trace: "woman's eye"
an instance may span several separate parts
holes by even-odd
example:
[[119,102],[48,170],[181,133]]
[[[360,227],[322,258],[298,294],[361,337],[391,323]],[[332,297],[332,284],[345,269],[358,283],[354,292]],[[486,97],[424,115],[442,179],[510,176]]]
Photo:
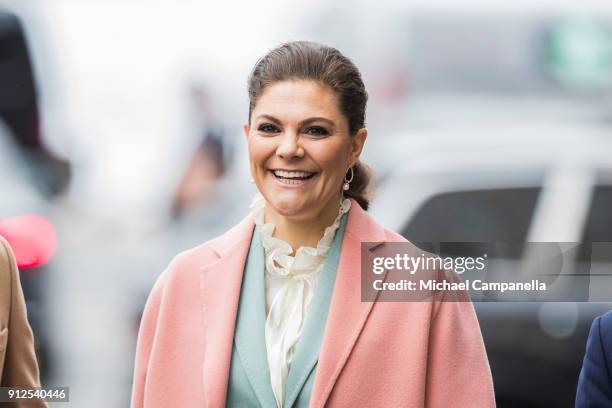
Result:
[[273,133],[278,131],[278,128],[275,126],[271,124],[263,124],[258,127],[259,132],[260,131],[266,133]]
[[311,127],[307,129],[305,133],[309,134],[310,135],[321,136],[328,135],[329,133],[327,130],[321,127],[315,126],[316,127]]

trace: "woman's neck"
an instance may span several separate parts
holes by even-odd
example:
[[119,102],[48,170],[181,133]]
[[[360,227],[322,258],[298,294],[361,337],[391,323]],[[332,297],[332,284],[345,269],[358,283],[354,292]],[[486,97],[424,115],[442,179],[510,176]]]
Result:
[[338,215],[340,206],[340,198],[336,199],[332,199],[328,205],[316,216],[310,219],[298,220],[280,215],[266,206],[264,211],[265,223],[272,222],[275,226],[273,236],[283,240],[290,244],[293,250],[292,256],[299,247],[304,246],[315,247],[323,235],[326,228],[332,224]]

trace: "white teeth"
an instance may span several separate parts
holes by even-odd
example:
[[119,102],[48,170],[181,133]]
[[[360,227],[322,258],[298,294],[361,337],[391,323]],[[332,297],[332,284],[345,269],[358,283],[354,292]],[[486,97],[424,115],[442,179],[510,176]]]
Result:
[[292,171],[274,170],[274,174],[279,177],[288,178],[305,178],[309,177],[314,173],[299,171]]
[[293,179],[279,178],[278,180],[283,183],[286,184],[301,184],[306,183],[306,180],[302,179]]

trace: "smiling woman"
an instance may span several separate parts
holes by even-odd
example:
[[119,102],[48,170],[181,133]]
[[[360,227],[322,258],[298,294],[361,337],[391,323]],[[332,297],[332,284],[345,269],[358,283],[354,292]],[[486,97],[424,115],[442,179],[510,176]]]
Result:
[[[251,177],[259,190],[245,219],[224,234],[177,256],[158,279],[147,301],[139,333],[132,400],[132,407],[321,407],[360,406],[377,407],[494,407],[491,373],[473,307],[468,298],[442,292],[425,302],[361,302],[360,263],[363,256],[371,256],[391,242],[406,242],[402,236],[380,226],[368,214],[370,173],[359,159],[366,140],[365,115],[367,95],[360,73],[353,63],[336,49],[312,42],[289,42],[269,52],[257,62],[248,80],[249,115],[243,128],[248,144]],[[362,250],[363,242],[379,242],[375,249]]]

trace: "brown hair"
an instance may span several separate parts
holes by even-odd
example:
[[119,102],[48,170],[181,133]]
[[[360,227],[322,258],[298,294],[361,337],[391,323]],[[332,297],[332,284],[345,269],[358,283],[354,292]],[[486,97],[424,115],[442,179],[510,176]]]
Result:
[[[359,71],[351,61],[336,49],[319,43],[304,41],[294,41],[285,43],[270,51],[257,61],[248,79],[249,111],[249,126],[251,116],[258,99],[265,88],[269,85],[276,82],[295,79],[312,80],[323,84],[331,88],[338,97],[340,110],[347,119],[350,135],[355,136],[358,130],[365,127],[365,113],[368,96]],[[364,210],[368,209],[371,197],[370,188],[370,182],[372,178],[372,170],[364,163],[358,160],[353,167],[354,174],[349,190],[344,191],[344,195],[355,199]]]

